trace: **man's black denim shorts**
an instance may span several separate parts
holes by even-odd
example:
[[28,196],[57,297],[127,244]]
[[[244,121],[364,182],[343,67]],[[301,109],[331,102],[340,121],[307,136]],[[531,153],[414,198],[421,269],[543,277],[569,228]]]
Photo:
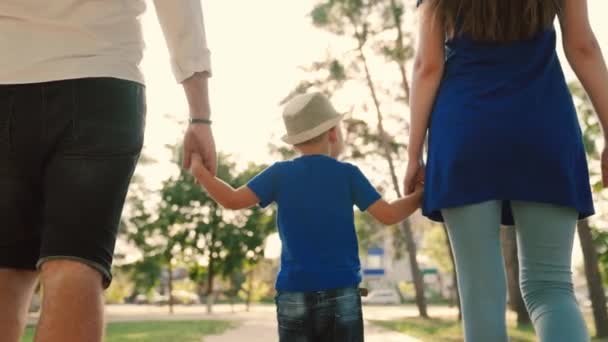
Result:
[[86,78],[33,84],[11,85],[0,85],[0,268],[34,270],[46,261],[56,259],[69,259],[82,262],[99,271],[103,276],[104,286],[108,286],[111,280],[111,267],[117,232],[126,195],[143,143],[145,120],[145,100],[144,87],[138,83],[110,78]]

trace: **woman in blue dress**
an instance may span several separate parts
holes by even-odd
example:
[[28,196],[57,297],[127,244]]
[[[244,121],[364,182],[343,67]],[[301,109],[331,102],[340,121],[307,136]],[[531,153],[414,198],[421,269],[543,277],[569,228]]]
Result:
[[[557,16],[562,28],[565,53],[570,64],[590,96],[605,132],[608,128],[608,73],[602,54],[589,23],[586,0],[425,0],[420,3],[421,18],[412,89],[409,163],[405,181],[406,191],[412,191],[417,179],[425,177],[424,215],[434,220],[446,222],[455,258],[461,297],[466,341],[493,342],[507,341],[505,318],[506,304],[506,280],[499,239],[500,224],[516,226],[520,266],[520,284],[526,305],[540,340],[577,342],[589,340],[587,330],[573,293],[571,269],[571,256],[577,220],[590,216],[594,212],[582,136],[572,99],[556,51],[556,34],[553,24]],[[604,184],[608,184],[608,152],[604,151],[602,167]],[[428,127],[428,154],[426,170],[421,160]]]

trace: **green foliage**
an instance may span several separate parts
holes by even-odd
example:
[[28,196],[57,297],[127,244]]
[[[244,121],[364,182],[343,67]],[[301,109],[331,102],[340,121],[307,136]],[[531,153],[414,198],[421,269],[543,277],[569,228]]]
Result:
[[360,212],[356,212],[355,217],[355,225],[358,239],[359,243],[359,248],[360,252],[366,252],[369,248],[378,247],[382,247],[384,234],[383,236],[382,231],[387,228],[381,226],[377,223],[373,217],[367,213]]
[[[385,328],[403,333],[419,339],[425,342],[445,341],[450,342],[463,341],[463,334],[461,322],[454,319],[440,318],[442,319],[424,319],[417,317],[406,317],[400,320],[380,321],[372,321],[371,323]],[[517,327],[515,320],[509,320],[508,325],[508,332],[511,342],[533,342],[537,340],[532,326]],[[590,321],[590,317],[586,317],[587,324],[591,333],[593,333],[593,326]],[[598,339],[594,338],[590,341],[597,342],[608,342],[608,339]]]
[[246,300],[249,295],[252,302],[258,302],[264,299],[267,295],[273,291],[273,284],[258,278],[254,278],[251,288],[252,292],[251,294],[248,293],[249,289],[249,284],[246,282],[241,284],[241,288],[238,293],[239,299]]
[[[351,90],[357,87],[373,96],[352,99],[352,109],[353,115],[344,121],[346,133],[347,148],[345,158],[364,161],[374,166],[386,161],[387,153],[384,144],[386,140],[391,158],[397,160],[406,155],[405,137],[400,126],[403,122],[402,114],[404,110],[405,98],[402,87],[397,87],[374,81],[374,73],[370,61],[379,57],[395,63],[395,75],[399,74],[399,67],[413,57],[412,36],[403,26],[406,7],[402,2],[387,0],[318,0],[310,14],[313,25],[352,44],[352,49],[342,52],[336,50],[330,51],[324,60],[314,62],[304,69],[310,75],[307,79],[300,82],[283,102],[295,95],[312,89],[323,92],[330,97],[342,90],[347,88]],[[357,114],[365,114],[374,109],[376,100],[385,113],[378,114],[384,116],[384,120],[396,123],[395,125],[385,124],[384,132],[363,120],[356,118]],[[386,130],[390,127],[400,128],[392,133]],[[407,79],[403,78],[397,82],[407,83]]]
[[402,281],[404,282],[399,282],[397,286],[399,291],[406,300],[408,300],[415,297],[415,291],[414,284],[410,282],[406,282]]
[[[150,207],[145,198],[139,198],[133,201],[134,213],[130,220],[131,226],[127,234],[129,239],[141,252],[143,256],[142,260],[130,266],[139,293],[144,293],[157,285],[163,268],[180,260],[190,265],[190,277],[200,283],[206,280],[212,281],[215,275],[225,277],[248,264],[255,264],[263,255],[263,246],[265,239],[275,228],[274,216],[272,211],[255,208],[240,212],[225,210],[212,200],[204,190],[195,181],[189,172],[182,170],[178,176],[165,181],[160,192],[160,202],[155,206]],[[235,187],[241,186],[265,167],[251,164],[247,169],[239,173],[235,172],[235,165],[226,156],[220,156],[218,168],[218,177]]]
[[112,282],[110,286],[105,292],[105,298],[107,304],[120,304],[124,303],[125,299],[130,296],[133,292],[135,284],[132,279],[123,271],[119,269],[115,269],[113,272],[113,278]]
[[239,269],[229,275],[228,278],[230,286],[226,292],[225,290],[225,295],[232,298],[237,297],[239,293],[245,285],[247,280],[247,276],[243,269]]
[[369,8],[373,2],[358,0],[329,0],[317,4],[312,11],[310,15],[312,19],[313,24],[318,27],[338,35],[341,35],[345,34],[345,28],[348,28],[353,21],[360,22],[369,12]]
[[122,266],[124,270],[130,273],[131,278],[134,283],[134,286],[133,290],[134,294],[149,294],[151,290],[158,286],[160,282],[163,267],[165,264],[164,259],[158,254],[144,254],[144,256],[141,260],[129,265]]
[[[405,319],[397,321],[373,321],[373,323],[388,329],[398,331],[419,339],[422,341],[463,341],[463,333],[461,323],[455,320],[441,319],[423,319],[416,317],[409,317]],[[516,328],[510,324],[509,331],[510,341],[519,342],[534,342],[536,339],[532,327]]]
[[[110,323],[107,328],[105,342],[133,342],[137,341],[154,342],[178,341],[181,342],[200,342],[203,336],[221,334],[227,330],[235,327],[235,323],[223,321],[174,321],[168,322],[151,321],[147,322],[138,322]],[[33,341],[34,332],[32,328],[28,328],[22,342],[28,342]]]
[[424,235],[422,247],[422,252],[436,262],[440,271],[447,274],[453,272],[453,267],[450,255],[450,251],[446,247],[448,244],[444,228],[438,224],[429,225],[429,226]]
[[608,231],[593,230],[592,232],[594,241],[596,243],[596,247],[598,252],[598,256],[600,264],[600,268],[602,273],[605,287],[608,287]]
[[[601,152],[600,148],[602,144],[603,136],[602,128],[592,105],[590,98],[579,83],[571,83],[570,88],[575,101],[583,134],[583,140],[590,167],[590,173],[595,203],[600,205],[605,203],[606,199],[601,178],[600,156]],[[608,286],[608,231],[600,229],[601,226],[593,220],[591,222],[593,238],[598,254],[600,264],[600,268],[604,277],[604,281]],[[601,214],[598,215],[601,219]]]

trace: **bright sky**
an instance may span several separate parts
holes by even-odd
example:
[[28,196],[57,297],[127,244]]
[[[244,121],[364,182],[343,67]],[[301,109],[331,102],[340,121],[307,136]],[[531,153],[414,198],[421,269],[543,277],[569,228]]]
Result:
[[[287,1],[283,0],[244,1],[228,0],[208,0],[203,3],[208,41],[211,50],[214,76],[210,82],[210,89],[215,133],[218,149],[231,154],[241,161],[272,162],[268,153],[268,144],[272,141],[278,145],[282,127],[278,103],[305,75],[298,68],[322,58],[329,47],[341,44],[340,40],[313,28],[307,15],[315,4],[314,0]],[[187,106],[180,86],[176,84],[171,73],[166,47],[152,7],[142,20],[147,44],[143,67],[147,80],[148,110],[148,122],[146,142],[146,152],[160,163],[145,169],[144,174],[154,185],[177,171],[164,145],[178,143],[185,125],[176,123],[176,119],[185,119],[187,115]],[[608,10],[608,0],[589,0],[593,26],[604,50],[608,56],[608,23],[604,17]],[[377,77],[395,77],[376,70]],[[351,97],[356,101],[359,97],[355,94]]]
[[[268,142],[278,143],[282,128],[278,103],[305,75],[299,68],[321,58],[329,47],[339,44],[340,40],[313,28],[307,15],[313,7],[314,0],[287,1],[281,0],[246,1],[225,0],[211,0],[203,2],[208,40],[212,55],[214,76],[210,81],[210,87],[215,133],[218,149],[231,154],[241,161],[272,162],[268,153]],[[148,122],[146,142],[147,151],[161,164],[145,171],[147,176],[154,181],[165,179],[173,168],[169,163],[170,155],[162,149],[167,144],[174,144],[180,140],[184,125],[175,123],[175,119],[185,119],[187,115],[187,106],[180,87],[174,81],[168,61],[168,56],[160,28],[153,12],[153,5],[143,19],[147,46],[143,66],[147,81],[148,107]],[[608,22],[601,16],[608,12],[608,2],[604,0],[589,0],[593,25],[603,48],[608,54]],[[376,71],[376,75],[382,76],[382,71]]]

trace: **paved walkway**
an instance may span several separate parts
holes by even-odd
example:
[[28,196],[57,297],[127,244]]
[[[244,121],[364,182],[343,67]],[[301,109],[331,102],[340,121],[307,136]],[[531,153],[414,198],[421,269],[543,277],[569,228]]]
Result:
[[[256,312],[251,312],[247,315],[239,315],[239,328],[231,330],[222,335],[205,337],[205,342],[233,342],[237,341],[256,342],[278,342],[277,333],[276,321],[273,316]],[[365,342],[420,342],[417,339],[398,333],[386,330],[366,322],[365,327]]]
[[[240,323],[238,328],[229,331],[222,335],[216,336],[209,336],[205,338],[205,342],[233,342],[237,341],[256,342],[278,342],[276,323],[274,312],[256,310],[248,313],[238,313],[235,318]],[[402,334],[390,331],[384,329],[366,322],[365,329],[365,342],[421,342],[418,340]]]
[[[167,307],[147,305],[110,305],[106,307],[106,318],[108,322],[147,321],[194,320],[225,320],[238,322],[238,328],[227,331],[224,335],[211,336],[205,337],[205,342],[233,342],[237,341],[254,342],[278,342],[274,305],[253,305],[250,312],[245,312],[244,305],[237,305],[233,308],[228,305],[214,305],[214,314],[207,314],[205,306],[200,305],[194,306],[176,306],[174,314],[169,314]],[[409,316],[416,316],[417,312],[414,306],[364,306],[364,317],[368,320],[387,320],[402,319]],[[421,342],[420,340],[373,325],[365,321],[365,341],[370,342]],[[454,315],[455,310],[445,307],[432,307],[428,309],[433,316]],[[38,314],[31,314],[29,324],[35,324]]]

